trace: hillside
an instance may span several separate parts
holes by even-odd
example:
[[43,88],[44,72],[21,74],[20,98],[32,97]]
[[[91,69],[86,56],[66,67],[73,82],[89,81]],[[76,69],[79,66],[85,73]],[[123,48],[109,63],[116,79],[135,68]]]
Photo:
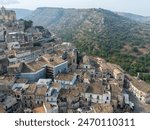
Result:
[[150,22],[150,17],[148,16],[143,16],[129,13],[120,12],[116,12],[116,14],[117,14],[124,17],[128,18],[132,20],[134,20],[138,22],[146,23]]
[[16,12],[17,18],[18,19],[24,18],[28,16],[32,13],[32,11],[27,9],[10,9],[13,10]]
[[74,42],[78,48],[82,52],[86,52],[87,54],[101,56],[107,60],[119,64],[127,71],[131,74],[135,76],[137,72],[150,72],[150,25],[139,22],[119,15],[113,12],[107,10],[99,9],[74,9],[52,8],[38,8],[30,15],[25,18],[33,21],[35,25],[40,25],[44,26],[59,36],[65,41]]

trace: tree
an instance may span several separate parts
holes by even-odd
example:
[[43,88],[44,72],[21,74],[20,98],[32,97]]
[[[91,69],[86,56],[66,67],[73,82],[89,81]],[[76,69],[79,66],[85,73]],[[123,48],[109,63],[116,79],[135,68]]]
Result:
[[24,20],[25,31],[26,29],[27,31],[27,29],[32,27],[33,25],[33,21],[29,20],[29,21]]
[[135,46],[132,50],[132,51],[137,53],[138,52],[139,52],[138,48],[136,47]]

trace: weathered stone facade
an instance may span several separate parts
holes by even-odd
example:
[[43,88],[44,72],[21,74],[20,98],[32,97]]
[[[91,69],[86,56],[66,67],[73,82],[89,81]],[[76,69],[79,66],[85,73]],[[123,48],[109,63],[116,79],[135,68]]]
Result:
[[16,15],[15,11],[9,10],[7,10],[2,6],[0,10],[0,20],[5,21],[12,21],[16,20]]

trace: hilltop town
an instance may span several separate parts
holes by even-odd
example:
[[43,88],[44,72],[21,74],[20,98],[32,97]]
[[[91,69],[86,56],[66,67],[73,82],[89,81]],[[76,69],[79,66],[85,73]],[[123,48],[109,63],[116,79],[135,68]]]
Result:
[[139,79],[139,77],[133,77],[127,73],[118,65],[107,62],[102,58],[88,55],[80,53],[73,43],[64,42],[45,28],[41,26],[33,26],[32,21],[28,21],[21,19],[16,21],[16,15],[14,11],[8,10],[7,11],[3,6],[0,11],[0,112],[3,113],[71,113],[97,113],[130,112],[150,112],[150,84],[147,83]]

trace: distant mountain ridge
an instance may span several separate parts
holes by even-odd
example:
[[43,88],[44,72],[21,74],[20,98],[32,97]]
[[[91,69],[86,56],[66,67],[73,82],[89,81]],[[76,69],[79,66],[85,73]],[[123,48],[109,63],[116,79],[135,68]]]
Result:
[[18,19],[24,18],[30,15],[33,11],[32,10],[24,9],[14,9],[16,8],[10,10],[14,10],[16,12],[17,18]]
[[120,12],[116,12],[116,14],[117,14],[124,17],[128,18],[132,20],[134,20],[138,22],[146,22],[144,23],[149,22],[150,22],[150,16],[143,16],[135,14],[129,13]]
[[[141,42],[143,39],[143,44],[147,44],[150,40],[150,30],[149,26],[141,22],[137,22],[143,20],[144,22],[145,17],[137,15],[132,14],[120,13],[118,14],[107,10],[101,9],[69,9],[59,8],[41,7],[33,11],[30,15],[26,17],[27,20],[31,20],[33,21],[35,25],[41,25],[47,28],[51,31],[55,33],[59,36],[63,38],[64,40],[68,40],[78,42],[84,41],[86,44],[95,45],[93,46],[98,45],[109,42],[115,42],[116,40],[116,44],[131,43],[138,44],[140,40]],[[112,41],[105,40],[108,39]],[[92,51],[91,49],[88,50]]]
[[47,28],[65,41],[74,43],[79,50],[88,54],[103,57],[108,61],[121,65],[121,67],[132,75],[137,75],[137,72],[150,72],[150,26],[149,22],[140,22],[145,21],[145,17],[129,14],[117,14],[116,12],[112,12],[108,10],[100,9],[71,9],[55,8],[41,7],[43,8],[38,8],[32,12],[29,16],[26,17],[26,20],[32,20],[34,23],[34,25],[41,25]]
[[[56,33],[59,36],[64,40],[73,42],[77,44],[77,46],[82,47],[82,50],[86,50],[86,52],[90,53],[94,53],[102,49],[107,49],[111,48],[110,52],[111,51],[114,51],[119,50],[125,46],[126,44],[132,47],[142,46],[149,45],[150,42],[150,25],[146,23],[146,24],[140,21],[144,21],[145,17],[137,15],[124,13],[125,14],[121,13],[112,12],[108,10],[100,9],[70,9],[58,8],[42,7],[35,10],[28,16],[24,19],[31,20],[34,22],[34,25],[41,25],[47,28],[52,32]],[[150,48],[149,46],[147,47]]]
[[[122,16],[135,21],[140,22],[150,22],[150,16],[144,16],[130,13],[120,12],[113,12],[116,13],[118,15]],[[17,17],[17,19],[23,18],[27,18],[27,19],[31,17],[33,14],[32,15],[33,10],[25,9],[14,9],[16,8],[12,9],[12,10],[16,11]],[[50,7],[40,7],[35,10],[34,9],[34,13],[36,10],[49,10],[50,8]],[[53,9],[58,9],[63,10],[63,8],[59,8],[51,7],[52,8],[51,9],[55,10]]]

